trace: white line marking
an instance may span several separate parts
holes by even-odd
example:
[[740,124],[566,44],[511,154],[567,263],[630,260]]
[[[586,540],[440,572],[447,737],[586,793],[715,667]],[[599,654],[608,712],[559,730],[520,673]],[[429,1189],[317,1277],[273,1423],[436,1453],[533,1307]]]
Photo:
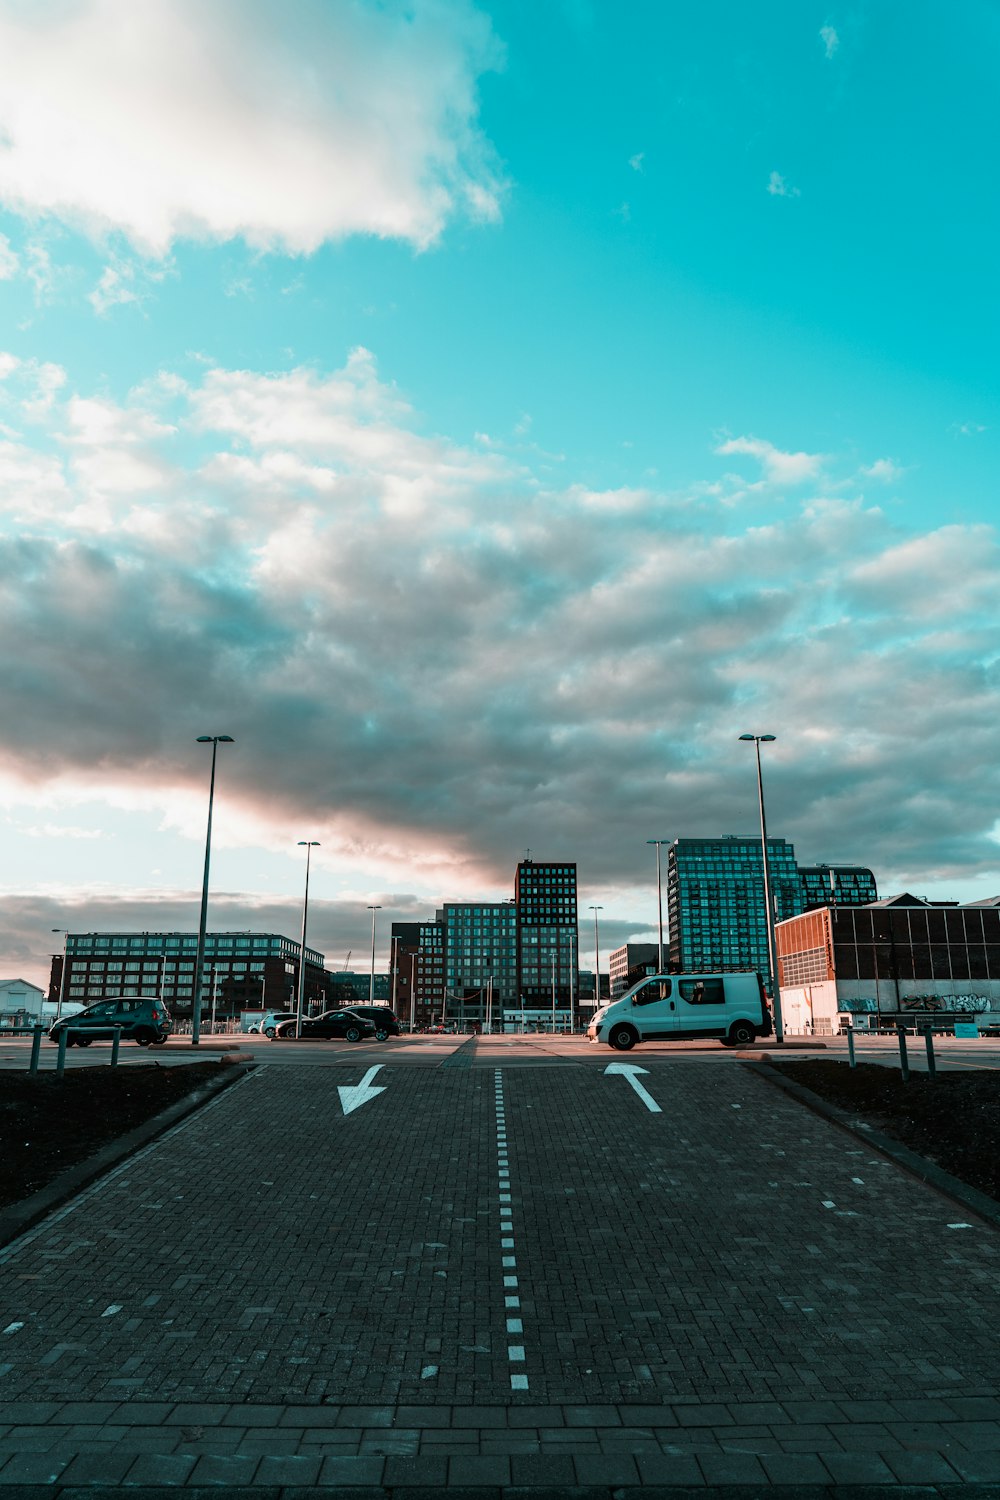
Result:
[[352,1086],[339,1086],[338,1091],[341,1101],[343,1112],[345,1116],[385,1091],[385,1086],[372,1086],[371,1081],[383,1065],[377,1064],[369,1068],[359,1084]]
[[647,1074],[649,1071],[635,1064],[619,1063],[615,1062],[610,1064],[604,1071],[606,1075],[620,1075],[625,1077],[628,1082],[646,1106],[652,1112],[662,1112],[661,1107],[638,1080],[637,1074]]

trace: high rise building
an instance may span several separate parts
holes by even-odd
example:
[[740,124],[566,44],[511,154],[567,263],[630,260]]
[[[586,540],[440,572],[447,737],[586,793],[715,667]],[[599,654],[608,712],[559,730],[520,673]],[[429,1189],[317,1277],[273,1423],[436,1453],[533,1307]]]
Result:
[[803,912],[828,906],[863,906],[878,900],[877,886],[873,872],[865,867],[840,865],[819,865],[808,867],[799,865],[799,873],[802,884]]
[[394,922],[391,929],[396,968],[395,1009],[402,1022],[407,1025],[424,1026],[440,1021],[445,1015],[445,926],[439,915],[437,919],[414,922]]
[[[689,972],[759,970],[771,992],[761,838],[729,836],[721,838],[678,839],[669,847],[667,874],[670,962],[673,970]],[[781,839],[767,839],[769,873],[776,920],[794,916],[802,910],[802,887],[792,845]]]
[[518,914],[514,904],[508,901],[489,902],[448,902],[438,914],[445,931],[447,1015],[458,1022],[485,1023],[489,1006],[499,1026],[502,1010],[517,1005]]
[[577,1002],[578,984],[577,868],[575,863],[534,861],[526,857],[518,864],[515,887],[517,930],[518,1003],[525,1009],[538,1010],[554,1006],[564,1011]]

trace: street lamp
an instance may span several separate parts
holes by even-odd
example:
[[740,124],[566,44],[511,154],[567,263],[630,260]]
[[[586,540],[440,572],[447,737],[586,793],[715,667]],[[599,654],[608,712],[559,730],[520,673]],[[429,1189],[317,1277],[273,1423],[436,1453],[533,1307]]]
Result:
[[595,1005],[595,1011],[600,1008],[600,970],[598,918],[597,914],[604,906],[597,904],[589,907],[594,913],[595,949],[595,991],[594,995]]
[[[68,956],[68,942],[64,941],[64,951],[60,974],[60,982],[57,1003],[56,1021],[58,1021],[61,1015],[65,991],[65,985]],[[68,930],[52,928],[52,933],[60,933],[64,935],[64,939],[68,938]],[[39,1023],[43,1020],[40,1010]]]
[[233,737],[227,735],[197,736],[197,743],[212,743],[212,755],[206,841],[197,951],[192,1000],[192,1031],[191,1044],[196,1047],[200,1042],[200,1032],[204,958],[206,935],[212,823],[217,747],[219,743],[234,743]]
[[776,741],[776,736],[769,734],[758,735],[746,733],[739,736],[740,740],[755,743],[761,831],[763,874],[768,958],[770,969],[776,1043],[781,1046],[784,1042],[774,918],[774,907],[771,888],[768,857],[765,811],[762,781],[760,750],[761,743],[770,743]]
[[367,907],[372,913],[371,969],[370,974],[370,1005],[374,1005],[375,991],[375,927],[376,919],[375,914],[382,906],[375,904]]
[[307,851],[300,951],[296,1023],[296,1039],[300,1038],[303,1013],[306,960],[306,940],[310,860],[312,847],[319,847],[319,841],[298,841],[298,847],[306,847]]
[[656,863],[658,910],[658,967],[657,972],[662,975],[664,971],[663,917],[660,846],[671,841],[664,839],[647,839],[647,845],[656,845]]

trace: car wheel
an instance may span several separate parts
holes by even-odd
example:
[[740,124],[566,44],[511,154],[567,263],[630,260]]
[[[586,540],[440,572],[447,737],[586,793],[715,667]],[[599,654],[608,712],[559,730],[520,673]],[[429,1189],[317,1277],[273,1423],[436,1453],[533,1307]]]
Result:
[[737,1021],[731,1026],[727,1040],[727,1045],[740,1047],[753,1045],[756,1039],[757,1033],[752,1023],[745,1021]]
[[155,1034],[146,1028],[142,1028],[136,1032],[134,1039],[139,1047],[145,1047],[151,1044],[155,1039]]
[[268,1027],[264,1029],[264,1034],[269,1040],[274,1040],[276,1036],[276,1031],[274,1027]]
[[153,1037],[153,1044],[158,1046],[166,1043],[167,1039],[166,1035],[158,1035]]
[[345,1039],[351,1042],[359,1042],[361,1039],[361,1031],[355,1027],[349,1027],[345,1032]]
[[374,1039],[379,1042],[387,1041],[389,1034],[387,1030],[379,1028],[374,1032]]
[[[86,1037],[78,1036],[72,1039],[73,1044],[82,1047],[86,1047],[92,1045],[93,1037]],[[68,1039],[68,1046],[70,1043]]]
[[628,1025],[618,1025],[613,1028],[609,1036],[608,1041],[612,1048],[624,1051],[629,1050],[637,1043],[638,1035],[634,1028]]

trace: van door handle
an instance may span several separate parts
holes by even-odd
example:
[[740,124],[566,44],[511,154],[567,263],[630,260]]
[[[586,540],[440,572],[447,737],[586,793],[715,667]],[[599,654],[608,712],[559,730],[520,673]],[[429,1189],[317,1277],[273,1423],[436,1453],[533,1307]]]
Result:
[[670,1003],[670,1007],[671,1011],[675,1011],[675,1004],[672,1000]]

